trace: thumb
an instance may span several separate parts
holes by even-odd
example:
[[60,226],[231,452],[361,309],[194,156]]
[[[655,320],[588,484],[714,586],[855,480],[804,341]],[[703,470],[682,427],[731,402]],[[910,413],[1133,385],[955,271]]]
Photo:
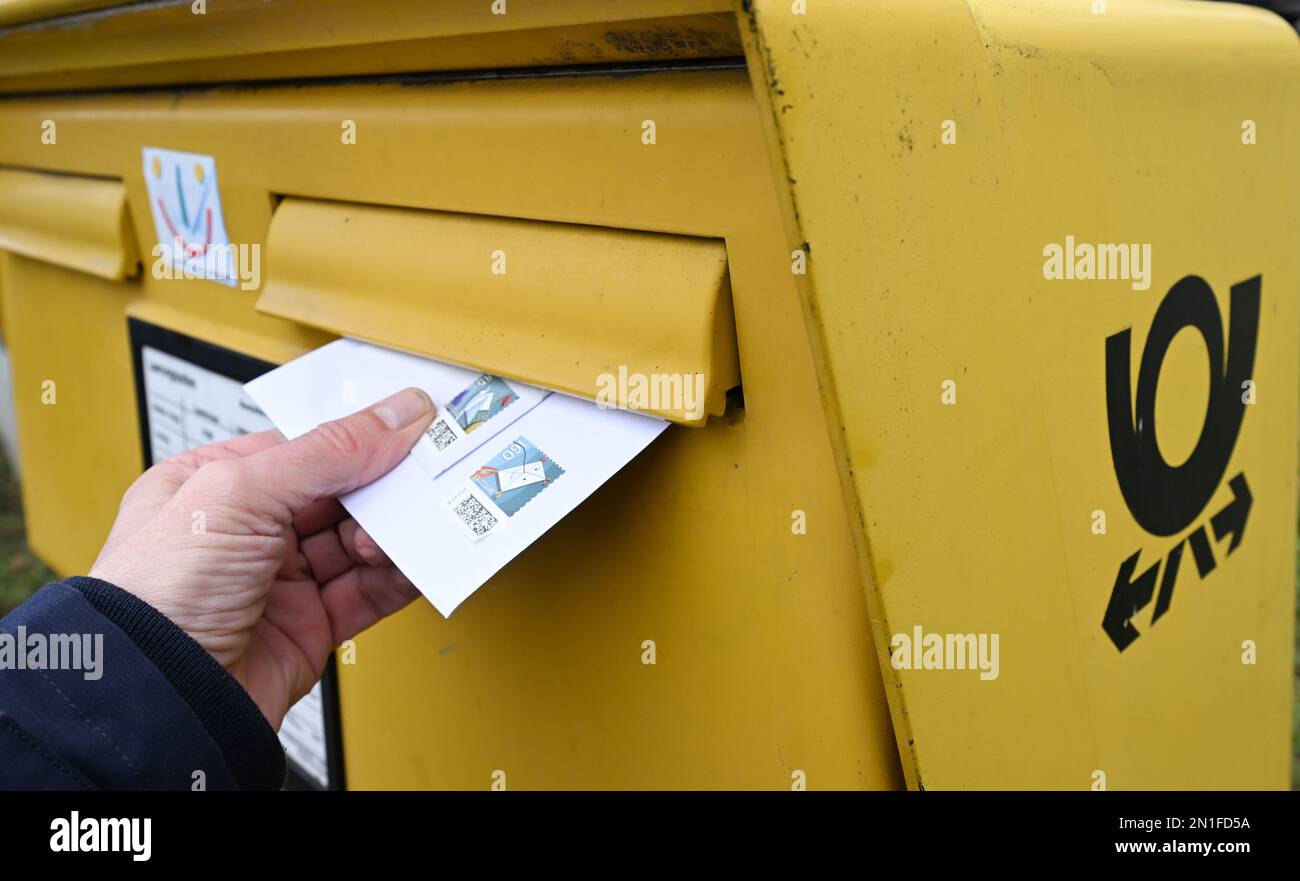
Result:
[[295,513],[316,500],[338,496],[372,482],[385,474],[402,461],[432,421],[435,407],[428,395],[418,388],[407,388],[352,415],[326,423],[295,439],[245,458],[241,463],[249,468],[258,494],[263,500],[285,506]]

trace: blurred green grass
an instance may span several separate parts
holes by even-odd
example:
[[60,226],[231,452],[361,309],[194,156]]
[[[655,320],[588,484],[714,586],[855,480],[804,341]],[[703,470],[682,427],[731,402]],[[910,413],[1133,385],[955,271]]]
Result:
[[42,585],[55,579],[54,574],[31,552],[26,543],[19,485],[5,456],[0,454],[0,615],[5,614],[23,601]]

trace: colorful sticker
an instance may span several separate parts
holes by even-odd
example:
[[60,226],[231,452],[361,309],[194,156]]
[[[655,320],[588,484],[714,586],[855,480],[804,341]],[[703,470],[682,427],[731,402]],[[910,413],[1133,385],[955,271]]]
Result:
[[239,268],[225,228],[214,157],[205,155],[146,147],[143,151],[143,171],[158,243],[153,255],[179,277],[204,278],[235,286],[239,284]]

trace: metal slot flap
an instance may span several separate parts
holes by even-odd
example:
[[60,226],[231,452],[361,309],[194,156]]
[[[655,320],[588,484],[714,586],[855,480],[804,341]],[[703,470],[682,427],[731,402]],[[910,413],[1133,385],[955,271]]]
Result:
[[644,395],[635,408],[684,424],[698,425],[724,411],[726,391],[739,384],[739,366],[725,250],[722,241],[590,227],[286,198],[278,205],[269,230],[267,281],[256,308],[266,313],[576,395],[614,401],[622,391]]
[[133,276],[138,272],[139,264],[127,209],[125,186],[119,181],[4,169],[0,169],[0,249],[116,281]]

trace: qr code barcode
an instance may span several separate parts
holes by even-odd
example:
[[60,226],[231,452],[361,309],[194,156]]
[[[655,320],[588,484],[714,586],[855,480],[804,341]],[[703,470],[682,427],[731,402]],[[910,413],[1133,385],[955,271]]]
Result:
[[475,536],[482,536],[489,532],[498,522],[497,518],[472,495],[468,495],[456,504],[453,510],[456,516],[472,531]]
[[426,433],[434,445],[438,452],[443,451],[457,439],[456,435],[450,427],[442,420],[438,418],[430,427]]

